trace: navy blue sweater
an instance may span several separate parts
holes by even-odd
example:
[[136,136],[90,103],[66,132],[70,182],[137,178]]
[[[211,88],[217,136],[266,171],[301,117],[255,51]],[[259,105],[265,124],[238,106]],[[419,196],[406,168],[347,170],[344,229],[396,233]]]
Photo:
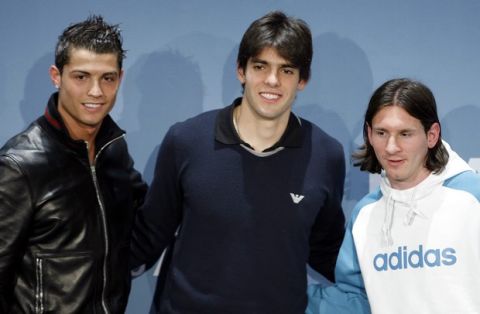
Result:
[[[306,262],[326,277],[333,280],[333,270],[344,232],[344,218],[341,204],[345,171],[343,149],[339,143],[310,122],[301,119],[293,144],[268,156],[259,157],[237,143],[228,143],[219,136],[218,117],[230,115],[233,106],[208,112],[171,127],[166,135],[159,151],[154,178],[144,206],[139,213],[132,246],[133,264],[137,266],[144,263],[151,265],[168,245],[175,243],[165,282],[159,308],[161,313],[178,313],[285,314],[304,313],[307,301],[306,290]],[[290,119],[298,119],[292,114]]]

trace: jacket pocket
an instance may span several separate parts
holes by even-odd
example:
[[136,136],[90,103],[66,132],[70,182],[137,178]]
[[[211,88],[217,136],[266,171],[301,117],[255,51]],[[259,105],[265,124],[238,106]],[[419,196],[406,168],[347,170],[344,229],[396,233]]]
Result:
[[35,278],[36,282],[35,287],[35,313],[41,314],[50,313],[87,313],[90,305],[94,299],[94,284],[93,279],[95,275],[93,256],[91,252],[75,252],[55,253],[37,252],[35,255]]

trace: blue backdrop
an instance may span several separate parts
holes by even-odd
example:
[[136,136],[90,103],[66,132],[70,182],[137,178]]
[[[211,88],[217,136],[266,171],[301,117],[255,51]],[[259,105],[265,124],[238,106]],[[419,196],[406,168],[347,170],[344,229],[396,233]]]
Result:
[[[220,0],[186,1],[122,0],[73,1],[63,0],[3,0],[0,4],[0,144],[4,142],[43,112],[48,97],[54,90],[48,76],[48,68],[53,62],[53,52],[57,37],[68,24],[82,20],[90,13],[102,13],[109,22],[121,24],[127,56],[124,65],[125,77],[112,115],[128,133],[127,139],[137,167],[149,182],[158,144],[171,124],[204,111],[225,106],[242,93],[235,75],[235,57],[241,36],[251,22],[271,10],[279,9],[305,20],[310,24],[314,38],[314,56],[311,81],[297,99],[294,112],[318,124],[343,143],[347,160],[354,149],[362,142],[361,129],[362,117],[372,91],[387,79],[403,76],[421,80],[432,89],[436,97],[443,126],[443,136],[458,153],[475,167],[480,168],[480,132],[477,125],[480,117],[480,102],[477,92],[480,87],[480,0],[410,0],[396,1],[374,0],[367,1],[345,0],[254,0],[232,1]],[[153,269],[134,280],[127,313],[147,313],[150,305],[156,278]],[[348,163],[344,205],[346,216],[374,181]]]

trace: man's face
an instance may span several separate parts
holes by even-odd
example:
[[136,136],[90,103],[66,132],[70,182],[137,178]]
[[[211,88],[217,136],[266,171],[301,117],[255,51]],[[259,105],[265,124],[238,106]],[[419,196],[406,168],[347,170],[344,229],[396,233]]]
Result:
[[383,169],[384,169],[392,187],[400,190],[411,188],[415,186],[428,176],[430,172],[425,166],[428,149],[434,147],[439,139],[440,127],[438,123],[434,123],[430,129],[426,133],[420,121],[410,115],[402,108],[398,106],[387,106],[378,111],[372,121],[372,125],[368,127],[368,138]]
[[237,68],[237,77],[244,86],[244,92],[242,104],[247,105],[255,117],[261,120],[271,120],[288,119],[289,114],[298,89],[302,91],[306,84],[305,80],[300,80],[299,69],[295,67],[286,60],[280,56],[274,48],[264,48],[259,55],[248,60],[245,70]]
[[113,108],[123,72],[118,68],[117,55],[112,53],[98,54],[89,50],[72,48],[70,52],[70,61],[64,66],[62,74],[54,65],[50,69],[50,75],[53,82],[59,88],[58,109],[72,137],[76,139],[85,139],[84,134],[91,134],[99,129],[104,118]]

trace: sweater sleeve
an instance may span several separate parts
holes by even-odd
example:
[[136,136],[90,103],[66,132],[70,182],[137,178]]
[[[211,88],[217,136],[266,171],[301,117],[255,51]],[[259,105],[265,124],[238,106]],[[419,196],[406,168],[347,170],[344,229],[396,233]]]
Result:
[[332,148],[328,156],[329,160],[325,168],[330,172],[324,177],[328,178],[325,184],[328,193],[326,201],[323,206],[319,211],[311,231],[310,238],[310,254],[308,263],[311,267],[331,281],[334,281],[334,269],[339,249],[343,239],[345,230],[345,218],[341,204],[343,196],[345,172],[345,164],[342,147],[338,144]]
[[25,251],[27,245],[30,227],[33,217],[32,199],[28,183],[19,166],[10,157],[2,156],[0,159],[0,313],[7,312],[13,295],[14,284],[16,273],[16,266],[20,265],[21,259]]
[[136,219],[131,244],[131,270],[144,265],[147,269],[154,265],[166,247],[172,243],[174,239],[176,231],[180,223],[182,214],[182,202],[178,176],[178,166],[177,153],[173,125],[167,133],[161,145],[158,153],[155,167],[153,180],[145,199],[144,203],[137,212]]
[[336,281],[335,285],[325,287],[318,284],[313,284],[309,286],[307,290],[309,301],[306,314],[362,314],[371,313],[359,264],[358,258],[352,233],[352,227],[354,223],[354,217],[348,224],[343,242],[340,249],[335,269],[335,277]]

